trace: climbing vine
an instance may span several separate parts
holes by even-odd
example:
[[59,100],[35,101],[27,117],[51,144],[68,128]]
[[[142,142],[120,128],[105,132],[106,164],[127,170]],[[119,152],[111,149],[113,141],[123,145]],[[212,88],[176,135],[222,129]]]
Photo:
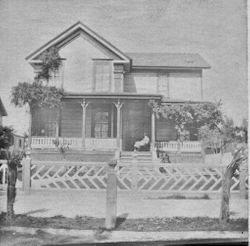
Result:
[[42,61],[41,65],[41,69],[39,73],[38,74],[36,79],[41,80],[39,79],[44,79],[48,82],[54,73],[58,72],[61,66],[62,62],[59,52],[57,47],[51,47],[51,48],[42,53],[40,57],[38,58]]
[[41,82],[37,81],[32,82],[34,83],[20,82],[19,81],[18,85],[12,88],[11,97],[11,101],[15,106],[22,107],[27,104],[30,106],[31,111],[36,108],[38,107],[43,108],[57,108],[61,106],[61,99],[63,95],[63,93],[62,89],[59,89],[53,86],[43,85]]
[[199,128],[206,125],[210,129],[218,129],[223,122],[223,115],[221,109],[221,102],[215,103],[210,102],[193,104],[195,103],[182,103],[184,104],[176,103],[167,104],[165,103],[160,103],[152,100],[149,104],[155,113],[158,118],[161,117],[174,121],[175,123],[178,136],[180,136],[182,131],[184,131],[187,126],[191,124],[195,124]]
[[[52,75],[54,73],[58,71],[61,65],[61,59],[59,55],[58,48],[52,46],[51,48],[42,53],[39,58],[42,62],[40,70],[35,78],[33,83],[23,82],[19,82],[18,85],[12,88],[11,97],[11,101],[15,106],[22,107],[27,104],[30,106],[31,112],[35,108],[39,107],[42,108],[55,108],[61,106],[61,99],[63,95],[63,90],[59,89],[54,86],[49,86],[48,82]],[[46,80],[48,84],[44,84],[44,80]]]

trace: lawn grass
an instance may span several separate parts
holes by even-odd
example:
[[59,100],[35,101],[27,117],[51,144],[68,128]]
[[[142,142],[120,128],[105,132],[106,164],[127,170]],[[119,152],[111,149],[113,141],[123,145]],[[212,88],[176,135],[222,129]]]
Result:
[[[126,219],[126,217],[117,217],[117,224],[115,230],[126,231],[195,231],[248,231],[248,219],[231,219],[228,224],[224,224],[220,223],[219,219],[215,218],[203,217],[196,217],[192,218],[186,217],[161,218],[157,217],[153,218],[135,219]],[[91,230],[103,230],[105,222],[104,218],[99,218],[83,216],[77,216],[74,218],[69,218],[61,216],[56,216],[48,218],[36,217],[29,216],[25,215],[15,215],[13,221],[10,225],[5,219],[6,214],[2,213],[0,216],[0,224],[3,226],[19,226],[23,227],[46,228],[70,229]]]

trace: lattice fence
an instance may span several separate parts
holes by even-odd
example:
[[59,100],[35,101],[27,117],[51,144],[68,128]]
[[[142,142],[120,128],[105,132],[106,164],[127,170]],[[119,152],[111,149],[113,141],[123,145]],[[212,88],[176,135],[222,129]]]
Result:
[[[135,190],[143,192],[149,191],[152,192],[158,192],[183,193],[187,192],[194,193],[201,193],[208,192],[210,193],[219,192],[221,189],[222,174],[223,170],[221,166],[209,165],[211,166],[205,166],[200,164],[195,165],[185,164],[157,164],[153,165],[140,165],[136,168],[130,165],[124,166],[118,168],[118,185],[121,190]],[[232,177],[231,191],[239,191],[239,177]]]
[[[221,186],[223,167],[218,165],[186,164],[140,164],[136,166],[129,164],[117,165],[116,169],[118,181],[118,190],[133,192],[153,192],[176,193],[217,193],[221,191]],[[32,162],[31,169],[31,188],[36,189],[72,189],[95,190],[101,190],[105,191],[107,180],[107,164],[103,162],[98,163],[88,162],[47,162],[38,161]],[[240,188],[239,174],[232,178],[231,191],[234,192],[238,192]],[[246,175],[245,183],[248,188],[248,180]]]
[[31,188],[40,189],[74,189],[97,190],[102,190],[106,189],[106,167],[107,169],[106,163],[80,162],[45,162],[37,161],[31,164]]

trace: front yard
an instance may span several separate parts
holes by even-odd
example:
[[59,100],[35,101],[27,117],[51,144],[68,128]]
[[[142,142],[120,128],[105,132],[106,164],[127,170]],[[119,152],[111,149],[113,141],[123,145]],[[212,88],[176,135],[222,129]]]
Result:
[[[215,218],[203,217],[177,217],[169,218],[165,217],[143,218],[131,219],[127,219],[125,214],[125,216],[117,217],[117,221],[115,230],[124,231],[248,231],[248,221],[246,218],[232,219],[226,224],[220,223],[219,219]],[[20,214],[15,216],[11,225],[5,219],[5,213],[0,214],[0,224],[3,226],[19,226],[23,227],[46,228],[68,229],[89,230],[104,230],[105,220],[104,218],[100,218],[85,216],[77,216],[74,218],[68,218],[63,216],[45,217],[34,217]]]

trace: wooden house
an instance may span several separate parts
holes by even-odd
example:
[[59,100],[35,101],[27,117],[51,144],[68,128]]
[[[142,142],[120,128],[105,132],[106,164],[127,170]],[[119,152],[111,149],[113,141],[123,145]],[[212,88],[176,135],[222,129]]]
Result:
[[[68,144],[71,149],[77,149],[83,151],[111,151],[115,150],[126,151],[133,151],[135,141],[141,140],[146,132],[150,140],[150,149],[153,150],[156,145],[164,145],[170,149],[177,149],[175,123],[165,119],[157,119],[149,106],[149,100],[159,100],[169,103],[199,102],[203,100],[203,85],[202,78],[203,70],[209,68],[208,64],[199,54],[175,53],[129,53],[120,50],[79,21],[29,55],[26,59],[33,67],[35,74],[39,72],[41,62],[40,57],[42,53],[52,47],[57,47],[63,64],[60,69],[50,80],[50,84],[64,89],[63,105],[59,113],[53,110],[45,109],[37,110],[32,117],[32,138],[31,145],[32,149],[51,149],[55,148],[53,140],[58,138],[61,143]],[[187,130],[187,138],[186,145],[183,145],[183,151],[195,150],[200,147],[194,127]]]

